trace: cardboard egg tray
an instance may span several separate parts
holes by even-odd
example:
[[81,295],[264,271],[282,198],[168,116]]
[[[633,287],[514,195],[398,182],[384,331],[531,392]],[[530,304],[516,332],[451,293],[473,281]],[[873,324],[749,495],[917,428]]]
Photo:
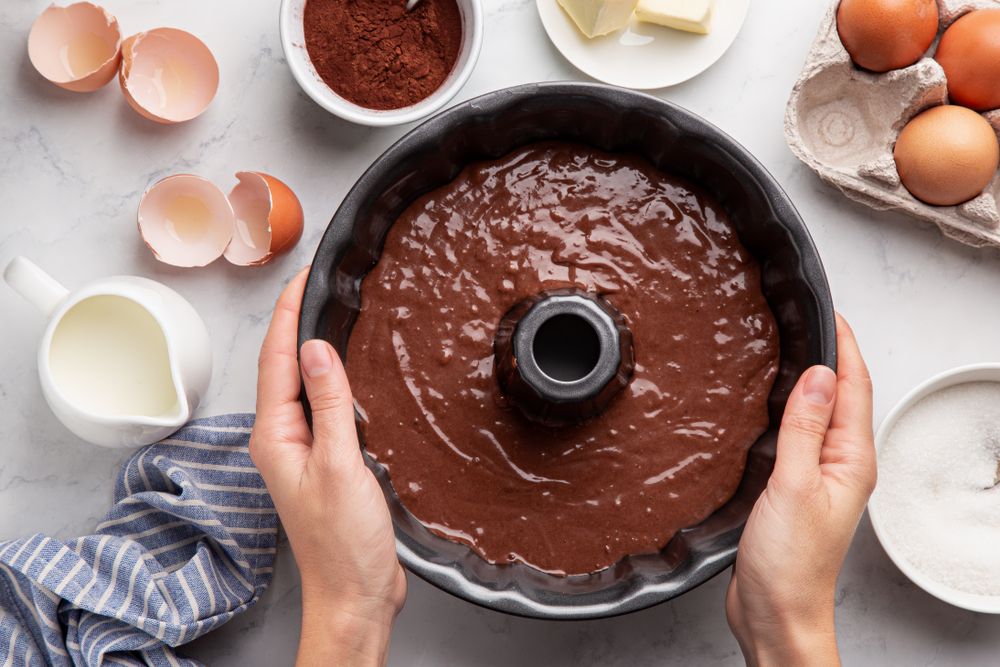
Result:
[[[834,2],[824,17],[801,74],[792,91],[786,110],[784,127],[786,139],[793,153],[823,179],[851,198],[878,210],[894,209],[936,224],[945,235],[973,246],[1000,245],[1000,171],[980,196],[957,206],[941,207],[928,205],[914,198],[901,184],[893,157],[893,148],[899,132],[912,117],[925,109],[947,102],[947,82],[942,67],[931,57],[937,48],[937,39],[922,59],[910,67],[881,74],[861,70],[853,64],[838,35],[836,21],[838,2]],[[1000,0],[938,0],[940,19],[939,34],[960,16],[974,9],[1000,7]],[[983,114],[1000,135],[1000,113],[1000,108]]]

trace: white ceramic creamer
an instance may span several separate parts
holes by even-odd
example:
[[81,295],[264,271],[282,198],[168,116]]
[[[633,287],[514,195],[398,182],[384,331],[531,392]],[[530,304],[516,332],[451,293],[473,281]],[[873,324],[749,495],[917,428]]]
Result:
[[136,276],[105,277],[71,293],[33,263],[19,256],[7,266],[4,277],[8,284],[50,318],[37,355],[42,391],[53,412],[74,434],[91,443],[111,447],[131,447],[149,444],[168,436],[186,423],[207,390],[212,370],[211,347],[207,329],[194,308],[180,295],[160,283]]

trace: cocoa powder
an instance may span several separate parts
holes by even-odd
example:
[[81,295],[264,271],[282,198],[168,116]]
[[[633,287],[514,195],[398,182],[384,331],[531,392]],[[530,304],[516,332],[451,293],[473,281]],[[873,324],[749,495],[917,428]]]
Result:
[[306,49],[318,73],[325,83],[339,95],[360,106],[380,110],[397,109],[417,103],[438,89],[454,67],[462,40],[461,16],[456,0],[423,0],[411,11],[405,10],[405,0],[308,0],[304,12],[304,29]]

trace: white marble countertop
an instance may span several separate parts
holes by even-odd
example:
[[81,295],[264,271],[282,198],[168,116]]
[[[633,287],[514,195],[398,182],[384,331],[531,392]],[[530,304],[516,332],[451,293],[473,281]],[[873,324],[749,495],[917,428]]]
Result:
[[[130,111],[115,84],[85,97],[57,89],[37,77],[26,56],[25,39],[32,20],[48,3],[43,0],[6,0],[0,8],[0,266],[19,253],[30,256],[68,286],[113,273],[139,274],[163,281],[189,298],[204,316],[214,337],[216,373],[200,414],[253,410],[256,354],[276,295],[297,268],[307,263],[334,209],[362,170],[405,129],[375,130],[353,126],[328,115],[299,90],[284,64],[277,36],[277,0],[103,0],[128,33],[169,24],[199,34],[213,49],[223,70],[220,94],[204,117],[185,125],[161,128]],[[853,322],[874,375],[877,420],[912,386],[933,373],[962,363],[1000,360],[999,254],[944,240],[936,230],[898,215],[872,212],[829,189],[791,155],[782,135],[783,107],[828,0],[756,1],[733,49],[698,79],[657,93],[713,121],[749,148],[786,188],[812,231],[826,266],[838,309]],[[627,617],[603,621],[564,623],[524,620],[478,609],[411,578],[410,595],[395,632],[390,664],[408,666],[742,664],[738,648],[727,629],[723,608],[726,574],[677,600]],[[33,358],[43,323],[29,305],[0,287],[0,431],[0,540],[36,531],[67,537],[90,532],[109,505],[116,466],[129,453],[95,448],[75,440],[49,413],[38,386]],[[139,195],[151,180],[175,172],[198,172],[228,189],[237,170],[260,169],[284,179],[300,194],[307,216],[305,236],[293,253],[260,270],[240,270],[221,262],[202,270],[172,269],[156,263],[140,243],[133,224]],[[891,565],[864,519],[842,575],[837,595],[840,644],[847,664],[996,665],[1000,651],[1000,619],[954,609],[918,590]],[[560,57],[542,32],[533,0],[487,0],[486,36],[478,67],[458,99],[523,82],[584,78]],[[280,554],[275,583],[255,609],[190,647],[190,653],[211,665],[284,665],[292,662],[297,641],[299,592],[294,564],[285,545]]]

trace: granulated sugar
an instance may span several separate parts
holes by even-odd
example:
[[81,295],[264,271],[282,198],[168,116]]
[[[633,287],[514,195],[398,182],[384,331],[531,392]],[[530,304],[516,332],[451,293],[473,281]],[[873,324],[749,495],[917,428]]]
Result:
[[971,382],[954,386],[931,394],[915,404],[898,420],[879,453],[879,483],[872,500],[885,533],[901,555],[926,576],[946,586],[973,594],[1000,595],[1000,439],[1000,382]]

